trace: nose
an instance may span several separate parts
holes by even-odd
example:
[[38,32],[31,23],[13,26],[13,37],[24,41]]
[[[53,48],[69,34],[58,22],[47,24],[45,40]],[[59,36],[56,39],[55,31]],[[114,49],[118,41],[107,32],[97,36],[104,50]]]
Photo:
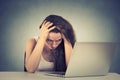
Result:
[[54,50],[57,46],[57,43],[55,42],[53,42],[52,47]]

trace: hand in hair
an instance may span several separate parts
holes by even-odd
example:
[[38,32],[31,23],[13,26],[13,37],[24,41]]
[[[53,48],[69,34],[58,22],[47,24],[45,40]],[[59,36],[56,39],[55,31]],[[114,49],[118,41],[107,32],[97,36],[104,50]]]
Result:
[[55,26],[51,27],[49,27],[53,25],[54,24],[48,21],[44,21],[41,28],[40,29],[40,36],[42,39],[46,39],[48,35],[49,31],[50,31],[55,28]]

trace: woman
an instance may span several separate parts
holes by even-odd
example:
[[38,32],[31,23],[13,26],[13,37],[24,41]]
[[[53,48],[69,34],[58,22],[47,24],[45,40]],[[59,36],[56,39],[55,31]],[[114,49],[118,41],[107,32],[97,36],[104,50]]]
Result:
[[25,64],[25,68],[27,72],[32,72],[32,73],[36,71],[37,70],[47,70],[62,71],[66,71],[66,68],[69,62],[72,50],[73,47],[76,40],[75,38],[74,31],[70,23],[66,20],[60,16],[56,15],[49,15],[48,18],[47,16],[41,25],[40,28],[40,34],[38,38],[33,38],[29,39],[26,43],[26,49]]

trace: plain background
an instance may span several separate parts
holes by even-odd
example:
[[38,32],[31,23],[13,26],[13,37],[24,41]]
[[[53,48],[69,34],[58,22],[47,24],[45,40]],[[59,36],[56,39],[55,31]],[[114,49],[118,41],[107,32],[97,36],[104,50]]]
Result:
[[[119,42],[120,40],[120,13],[120,4],[119,6],[120,1],[118,0],[0,0],[0,71],[22,71],[24,70],[23,66],[24,60],[24,56],[25,46],[26,40],[39,34],[39,26],[46,16],[53,14],[59,15],[65,18],[72,24],[76,34],[77,40],[77,41],[82,42]],[[116,50],[110,70],[111,72],[115,72],[120,73],[120,47],[119,44]]]

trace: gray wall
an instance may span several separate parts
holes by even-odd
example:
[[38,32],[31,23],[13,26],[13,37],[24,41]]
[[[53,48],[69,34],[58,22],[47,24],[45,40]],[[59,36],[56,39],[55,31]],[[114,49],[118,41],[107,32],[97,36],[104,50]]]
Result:
[[[44,18],[50,14],[55,14],[60,15],[67,19],[73,26],[76,33],[77,41],[84,42],[116,42],[120,41],[120,27],[120,7],[119,5],[120,1],[114,0],[65,0],[17,0],[1,0],[0,3],[0,71],[23,71],[23,64],[24,58],[25,44],[26,40],[31,37],[36,36],[40,33],[38,28]],[[118,46],[115,56],[113,60],[112,65],[110,71],[120,73],[120,61],[119,63],[120,55],[120,46]]]

